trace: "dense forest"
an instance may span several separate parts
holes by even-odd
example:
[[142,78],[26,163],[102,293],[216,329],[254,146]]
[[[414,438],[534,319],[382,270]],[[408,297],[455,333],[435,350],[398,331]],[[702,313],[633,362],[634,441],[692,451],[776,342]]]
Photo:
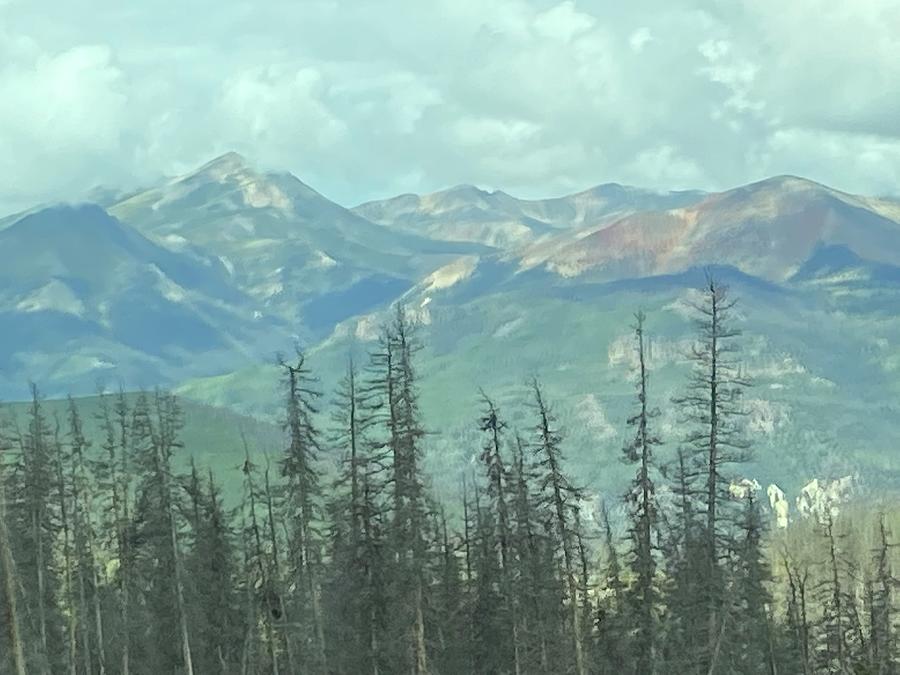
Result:
[[[304,354],[279,361],[284,377],[284,447],[269,461],[247,441],[240,498],[225,500],[213,472],[184,461],[179,401],[170,393],[105,394],[99,411],[102,442],[89,441],[75,400],[64,417],[47,415],[36,387],[28,415],[4,418],[0,439],[0,674],[152,674],[394,675],[625,673],[650,675],[899,673],[892,565],[894,544],[887,515],[832,511],[774,534],[755,490],[739,470],[752,454],[752,439],[745,434],[740,343],[727,290],[710,278],[697,305],[692,373],[675,400],[656,402],[645,351],[644,315],[636,314],[632,331],[636,358],[634,403],[626,448],[597,448],[597,452],[618,452],[634,473],[618,504],[595,509],[565,466],[566,441],[539,379],[527,385],[530,426],[514,429],[488,391],[471,417],[483,440],[460,483],[459,504],[438,504],[421,467],[429,427],[419,412],[415,324],[399,306],[365,364],[351,364],[333,397],[325,394]],[[676,406],[682,415],[679,437],[662,438],[656,426],[660,405]],[[624,507],[625,523],[611,523],[611,507]]]

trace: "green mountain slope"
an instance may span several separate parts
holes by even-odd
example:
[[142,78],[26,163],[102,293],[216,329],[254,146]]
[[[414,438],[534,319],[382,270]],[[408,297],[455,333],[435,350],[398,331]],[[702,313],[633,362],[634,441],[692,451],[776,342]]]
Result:
[[[186,469],[192,456],[200,469],[213,469],[218,481],[224,486],[224,494],[231,504],[240,499],[242,475],[240,469],[244,460],[244,450],[241,434],[245,436],[253,461],[264,465],[267,456],[276,461],[281,449],[281,433],[278,425],[234,412],[183,399],[184,426],[179,437],[184,445],[176,454],[179,469]],[[76,398],[75,402],[84,423],[84,431],[94,450],[98,451],[103,439],[98,418],[101,403],[98,396]],[[49,419],[59,418],[62,430],[67,428],[68,400],[46,399],[40,404]],[[0,419],[16,421],[21,425],[25,424],[30,403],[18,402],[0,405]],[[137,394],[127,394],[129,404],[134,403]]]

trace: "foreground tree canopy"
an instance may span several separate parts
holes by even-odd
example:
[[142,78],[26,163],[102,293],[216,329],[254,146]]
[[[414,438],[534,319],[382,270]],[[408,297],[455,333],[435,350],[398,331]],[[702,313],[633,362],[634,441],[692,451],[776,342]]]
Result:
[[[0,673],[50,675],[194,673],[392,675],[619,673],[661,674],[897,673],[891,531],[884,515],[861,519],[843,514],[775,536],[767,532],[754,489],[736,482],[752,448],[743,431],[742,391],[749,386],[740,366],[740,334],[729,317],[735,302],[711,279],[698,302],[693,372],[676,401],[655,401],[647,356],[644,315],[637,313],[633,327],[636,358],[634,412],[624,423],[632,430],[621,457],[635,471],[619,503],[595,508],[566,470],[565,439],[539,380],[529,382],[530,426],[512,429],[498,404],[484,391],[472,423],[482,442],[460,487],[460,504],[441,505],[432,497],[422,465],[427,426],[419,411],[415,326],[400,307],[362,368],[351,362],[332,400],[330,424],[320,426],[322,394],[303,354],[280,362],[284,378],[284,449],[279,457],[264,457],[247,443],[239,505],[228,509],[214,475],[193,465],[183,473],[180,403],[166,392],[103,395],[99,415],[102,441],[88,442],[77,405],[70,400],[67,415],[48,417],[36,387],[26,419],[9,419],[0,436]],[[662,438],[655,422],[664,403],[683,411],[678,437]],[[625,513],[624,523],[611,522],[607,506]]]

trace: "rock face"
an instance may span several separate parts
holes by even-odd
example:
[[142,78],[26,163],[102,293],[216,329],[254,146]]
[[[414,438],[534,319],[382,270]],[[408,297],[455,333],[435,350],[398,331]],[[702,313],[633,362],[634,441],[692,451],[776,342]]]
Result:
[[732,482],[729,488],[729,492],[732,497],[737,500],[746,500],[760,491],[761,487],[759,483],[754,479],[749,479],[745,478],[738,481]]
[[846,476],[835,480],[830,481],[814,479],[805,486],[796,500],[798,512],[805,517],[814,517],[820,521],[824,520],[828,513],[835,517],[839,511],[839,505],[848,501],[856,490],[856,479],[852,476]]
[[770,484],[767,489],[767,494],[770,506],[775,518],[776,527],[783,529],[787,527],[790,521],[790,503],[786,497],[785,493],[776,484]]

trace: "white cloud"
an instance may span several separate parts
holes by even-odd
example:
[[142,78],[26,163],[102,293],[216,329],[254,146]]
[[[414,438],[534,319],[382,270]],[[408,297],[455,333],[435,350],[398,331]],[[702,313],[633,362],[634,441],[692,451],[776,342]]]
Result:
[[0,97],[0,176],[0,211],[37,201],[76,197],[97,183],[133,185],[188,168],[232,148],[267,166],[291,170],[328,195],[348,204],[401,191],[424,191],[464,182],[500,187],[527,196],[543,196],[613,180],[657,187],[725,188],[770,174],[799,173],[853,192],[896,191],[900,160],[900,43],[896,38],[900,6],[895,0],[826,1],[739,0],[729,3],[647,1],[615,6],[593,0],[451,0],[336,3],[332,0],[274,0],[263,4],[240,0],[122,3],[111,0],[3,2],[0,6]]
[[636,53],[642,52],[646,45],[653,40],[652,32],[646,27],[641,27],[632,33],[629,39],[629,44],[632,50]]

